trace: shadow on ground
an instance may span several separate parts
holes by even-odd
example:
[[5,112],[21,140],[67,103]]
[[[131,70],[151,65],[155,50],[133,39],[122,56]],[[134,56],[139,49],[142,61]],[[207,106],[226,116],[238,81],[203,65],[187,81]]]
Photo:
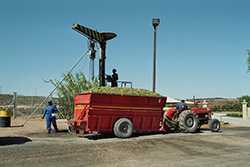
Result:
[[[117,138],[113,133],[105,133],[103,134],[89,134],[86,136],[79,136],[79,138],[86,138],[90,140],[98,140],[102,139]],[[178,132],[173,132],[157,131],[151,131],[149,132],[132,133],[134,134],[129,138],[135,138],[143,136],[147,136],[156,135],[162,134],[162,135],[174,133],[180,133]],[[202,132],[195,132],[198,133],[204,133]]]
[[[86,138],[90,140],[98,140],[103,139],[116,138],[116,136],[112,133],[94,134],[88,133],[90,134],[82,135],[77,136],[80,138]],[[183,132],[173,131],[149,131],[151,132],[147,132],[133,133],[133,135],[129,138],[134,138],[142,136],[147,136],[156,135],[163,134],[161,135],[177,133],[181,133]],[[210,131],[210,129],[206,128],[201,128],[200,130],[191,134],[201,134],[206,132],[204,131]],[[224,132],[222,131],[229,131],[230,129],[235,130],[235,128],[223,128],[218,131],[213,133],[218,133],[220,134]],[[244,131],[246,131],[250,130],[249,128],[242,127],[238,127],[237,130]]]
[[23,144],[27,142],[31,142],[32,140],[28,138],[24,137],[0,137],[0,146],[10,145],[19,144]]
[[[115,133],[107,133],[97,134],[93,134],[89,133],[91,134],[87,134],[83,136],[77,136],[80,138],[86,138],[90,140],[98,140],[102,139],[117,138],[114,134]],[[153,131],[151,132],[132,133],[134,134],[129,138],[134,138],[142,136],[145,136],[159,134],[166,134],[166,132],[160,131]]]

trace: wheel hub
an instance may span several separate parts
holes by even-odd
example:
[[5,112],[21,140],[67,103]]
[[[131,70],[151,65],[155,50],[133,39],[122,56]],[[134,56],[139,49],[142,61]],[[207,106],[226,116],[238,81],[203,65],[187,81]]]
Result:
[[123,124],[122,123],[121,128],[122,133],[127,133],[128,131],[128,125],[127,124]]
[[216,123],[214,123],[213,126],[214,129],[218,129],[219,125]]
[[193,119],[190,117],[188,119],[187,117],[186,124],[188,127],[192,127],[194,123]]

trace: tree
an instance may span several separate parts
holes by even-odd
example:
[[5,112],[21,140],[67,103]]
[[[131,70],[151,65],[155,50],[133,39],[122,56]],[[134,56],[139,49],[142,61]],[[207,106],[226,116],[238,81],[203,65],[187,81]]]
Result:
[[[96,77],[93,83],[92,83],[86,80],[86,78],[83,72],[79,71],[79,73],[76,73],[74,77],[71,73],[65,78],[65,79],[62,84],[57,87],[56,93],[58,97],[58,105],[59,113],[58,111],[59,118],[70,119],[72,119],[74,116],[74,98],[76,93],[81,93],[88,90],[93,87],[98,87],[98,81]],[[58,85],[58,83],[61,81],[54,79],[55,80],[50,79],[49,81],[45,81],[44,79],[44,82],[53,84],[54,86]],[[64,72],[63,74],[62,73],[63,77],[65,76]]]
[[247,63],[248,67],[247,73],[248,72],[249,74],[250,70],[250,50],[246,50],[248,55],[246,63]]
[[242,111],[242,105],[239,103],[235,103],[233,106],[233,110],[236,111]]
[[250,104],[250,96],[246,95],[238,98],[240,100],[238,101],[240,105],[241,105],[241,104],[243,101],[244,99],[247,103],[248,101],[248,107]]

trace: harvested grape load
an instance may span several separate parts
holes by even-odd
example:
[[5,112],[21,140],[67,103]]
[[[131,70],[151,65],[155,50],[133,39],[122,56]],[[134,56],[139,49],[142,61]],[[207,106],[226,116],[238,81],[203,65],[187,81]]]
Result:
[[95,88],[91,88],[88,92],[98,93],[113,94],[128,95],[145,96],[152,96],[161,97],[161,95],[145,89],[139,89],[127,88],[111,87],[93,87]]

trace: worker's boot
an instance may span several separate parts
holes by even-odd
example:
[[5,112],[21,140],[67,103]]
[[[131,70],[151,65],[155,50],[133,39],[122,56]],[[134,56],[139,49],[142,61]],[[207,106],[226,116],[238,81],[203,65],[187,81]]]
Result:
[[53,127],[55,128],[55,132],[58,133],[59,131],[57,127],[58,126]]

